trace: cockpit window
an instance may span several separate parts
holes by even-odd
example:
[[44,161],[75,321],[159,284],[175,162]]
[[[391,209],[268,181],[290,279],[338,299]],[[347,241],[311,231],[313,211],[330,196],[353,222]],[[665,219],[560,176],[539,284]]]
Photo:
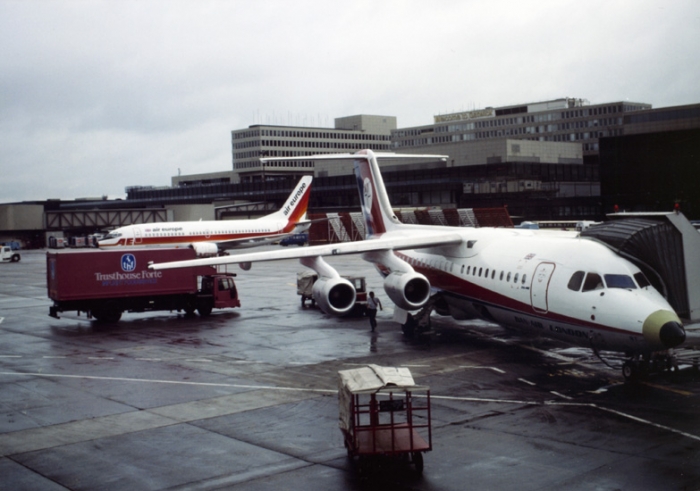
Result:
[[588,273],[585,280],[582,291],[584,292],[596,290],[605,288],[604,287],[603,281],[599,274],[593,273]]
[[608,288],[617,288],[632,289],[636,289],[636,285],[633,280],[631,276],[618,274],[605,274],[604,276],[605,282]]
[[639,272],[634,275],[634,278],[637,282],[640,288],[646,288],[646,287],[651,285],[651,284],[644,274],[641,272]]
[[123,235],[120,233],[109,233],[102,239],[105,240],[112,239],[121,237]]
[[575,291],[579,291],[581,288],[585,274],[585,271],[576,271],[572,276],[569,281],[568,286],[569,289]]

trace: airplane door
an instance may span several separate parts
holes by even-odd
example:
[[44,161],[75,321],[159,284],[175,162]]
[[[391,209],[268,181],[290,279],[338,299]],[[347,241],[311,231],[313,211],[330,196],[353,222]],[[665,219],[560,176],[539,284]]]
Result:
[[143,237],[141,229],[138,227],[134,227],[133,232],[134,230],[134,244],[141,244],[142,242],[142,237]]
[[548,310],[548,299],[547,301],[548,288],[551,276],[555,268],[555,263],[540,263],[537,267],[533,276],[530,292],[531,292],[531,305],[535,311],[546,313]]

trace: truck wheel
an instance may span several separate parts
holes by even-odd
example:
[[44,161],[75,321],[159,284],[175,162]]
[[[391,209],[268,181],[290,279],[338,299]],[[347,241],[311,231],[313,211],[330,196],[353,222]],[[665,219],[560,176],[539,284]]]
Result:
[[11,258],[11,262],[19,262],[20,260],[20,255],[18,254],[13,254]]
[[193,315],[196,310],[196,303],[193,299],[188,299],[187,301],[186,299],[182,308],[182,309],[188,317],[189,316]]
[[200,305],[197,309],[198,312],[200,316],[205,317],[210,315],[212,311],[212,306],[211,304],[208,304],[204,305]]
[[112,301],[113,302],[108,302],[104,305],[92,311],[92,314],[98,321],[108,323],[115,323],[119,321],[121,317],[122,312],[117,303]]

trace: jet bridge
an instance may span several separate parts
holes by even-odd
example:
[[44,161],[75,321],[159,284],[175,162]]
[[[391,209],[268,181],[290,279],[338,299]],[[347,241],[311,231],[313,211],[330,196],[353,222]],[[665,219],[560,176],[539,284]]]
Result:
[[683,214],[674,212],[668,213],[620,213],[609,215],[610,221],[589,228],[581,233],[581,236],[600,241],[619,254],[639,266],[658,290],[663,294],[685,323],[693,323],[700,322],[700,234],[686,218]]

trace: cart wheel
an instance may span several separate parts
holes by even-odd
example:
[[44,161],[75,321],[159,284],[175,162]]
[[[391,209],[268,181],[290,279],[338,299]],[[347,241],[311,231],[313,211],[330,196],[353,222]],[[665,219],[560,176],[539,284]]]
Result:
[[415,469],[418,474],[422,474],[424,466],[423,456],[421,452],[414,452],[412,455],[412,460],[415,467]]
[[358,475],[363,476],[365,476],[368,472],[368,465],[367,458],[363,456],[359,456],[355,464],[355,468]]

